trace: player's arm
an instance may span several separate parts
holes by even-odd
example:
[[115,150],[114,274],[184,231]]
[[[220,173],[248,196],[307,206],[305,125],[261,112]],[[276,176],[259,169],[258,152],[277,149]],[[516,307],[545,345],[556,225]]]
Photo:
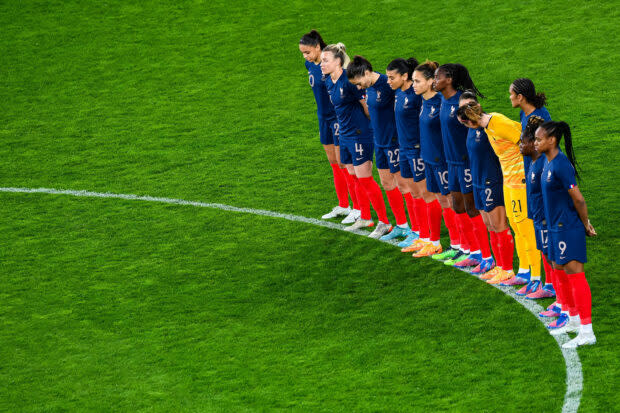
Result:
[[361,104],[364,111],[364,113],[369,120],[370,118],[370,117],[367,103],[365,98],[360,100],[359,99],[360,104]]
[[581,220],[585,227],[586,235],[591,236],[598,235],[589,220],[588,215],[587,208],[584,197],[577,186],[575,186],[568,190],[568,192],[572,199],[577,212]]

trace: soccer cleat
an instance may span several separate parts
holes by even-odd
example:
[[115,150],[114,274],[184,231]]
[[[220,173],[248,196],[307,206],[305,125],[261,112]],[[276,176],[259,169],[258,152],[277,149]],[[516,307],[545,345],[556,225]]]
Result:
[[479,276],[484,274],[488,272],[494,268],[495,267],[495,263],[492,257],[487,259],[483,259],[471,272],[471,274]]
[[384,223],[380,221],[379,222],[374,230],[369,236],[371,238],[378,239],[380,238],[391,231],[392,227],[389,223]]
[[515,275],[512,271],[507,271],[501,270],[492,278],[486,281],[489,284],[498,284],[511,278]]
[[347,216],[351,211],[350,207],[344,208],[339,206],[335,206],[330,212],[326,214],[321,217],[323,219],[330,219],[335,218],[339,216]]
[[568,349],[573,349],[585,345],[592,345],[596,343],[596,336],[592,333],[584,333],[580,332],[575,338],[563,344],[561,348]]
[[580,327],[580,321],[577,319],[572,319],[574,320],[569,320],[565,325],[561,327],[557,327],[553,329],[550,329],[550,334],[556,336],[561,335],[567,333],[571,333],[579,331]]
[[530,282],[519,290],[514,293],[520,296],[525,296],[532,293],[536,291],[540,288],[541,281],[539,280],[530,280]]
[[547,327],[550,330],[561,328],[565,326],[566,326],[569,321],[569,315],[566,313],[561,313],[560,311],[560,314],[557,319],[550,323]]
[[536,291],[526,295],[527,300],[528,299],[536,299],[547,298],[551,298],[555,297],[555,292],[552,287],[550,288],[543,286],[544,287],[540,288]]
[[408,234],[407,232],[407,236],[404,240],[397,244],[397,246],[402,248],[407,247],[411,245],[415,242],[415,240],[419,239],[419,234],[415,233],[410,228]]
[[459,262],[467,259],[469,255],[469,254],[458,251],[458,254],[454,256],[454,257],[443,262],[444,264],[449,266],[453,266]]
[[557,302],[557,299],[556,301],[549,305],[546,309],[546,310],[550,310],[554,307],[558,307],[558,308],[560,307]]
[[350,213],[340,222],[343,224],[352,224],[358,220],[361,216],[361,211],[356,209],[352,209]]
[[358,229],[373,227],[375,223],[371,220],[367,220],[359,219],[352,225],[343,229],[346,231],[351,231],[360,230]]
[[382,241],[386,241],[391,240],[395,238],[404,237],[408,236],[410,230],[407,226],[407,228],[402,228],[398,226],[396,226],[392,228],[392,229],[388,234],[384,235],[379,238]]
[[425,257],[434,255],[442,252],[442,247],[443,246],[439,245],[436,246],[431,243],[427,243],[422,249],[412,255],[415,258]]
[[428,242],[417,239],[409,246],[401,249],[401,252],[406,252],[404,253],[412,252],[416,252],[422,249]]
[[495,266],[494,268],[478,277],[482,280],[487,280],[491,279],[497,275],[498,273],[499,272],[503,270],[499,266]]
[[528,284],[528,280],[521,277],[517,274],[514,277],[501,283],[502,286],[513,286],[524,285]]
[[453,258],[454,257],[459,253],[459,250],[451,247],[441,253],[433,255],[431,258],[435,260],[442,261]]
[[479,265],[481,261],[477,259],[472,257],[471,253],[467,258],[463,260],[456,263],[455,263],[454,267],[458,269],[464,270],[468,268],[473,268]]
[[547,308],[546,310],[539,313],[539,316],[545,318],[559,317],[561,314],[561,308],[557,306],[551,306],[551,308]]

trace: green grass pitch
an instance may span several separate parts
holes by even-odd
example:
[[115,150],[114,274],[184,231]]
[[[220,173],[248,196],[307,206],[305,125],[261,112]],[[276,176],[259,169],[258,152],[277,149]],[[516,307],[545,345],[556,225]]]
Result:
[[[427,260],[413,260],[390,246],[350,234],[272,218],[191,207],[51,195],[0,193],[0,411],[54,412],[59,411],[516,411],[561,412],[565,389],[565,363],[556,343],[535,318],[506,295],[468,276]],[[344,41],[350,55],[363,54],[381,71],[395,56],[464,63],[485,96],[483,107],[518,118],[508,99],[508,86],[516,77],[529,77],[547,94],[552,118],[571,123],[583,178],[581,184],[598,237],[589,241],[586,272],[592,290],[594,327],[599,343],[579,350],[585,381],[579,412],[607,412],[619,409],[620,377],[618,274],[613,257],[620,249],[618,203],[620,132],[617,123],[620,34],[615,2],[508,1],[446,2],[278,2],[258,1],[97,2],[75,1],[5,1],[0,8],[0,187],[42,187],[138,194],[218,203],[317,217],[336,205],[328,166],[319,142],[314,102],[297,44],[302,33],[316,27],[328,42]]]

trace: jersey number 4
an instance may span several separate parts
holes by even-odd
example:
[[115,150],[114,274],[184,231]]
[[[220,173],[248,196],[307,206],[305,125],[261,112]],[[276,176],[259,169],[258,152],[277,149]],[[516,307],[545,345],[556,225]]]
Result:
[[363,145],[358,143],[355,143],[355,151],[361,156],[363,156]]

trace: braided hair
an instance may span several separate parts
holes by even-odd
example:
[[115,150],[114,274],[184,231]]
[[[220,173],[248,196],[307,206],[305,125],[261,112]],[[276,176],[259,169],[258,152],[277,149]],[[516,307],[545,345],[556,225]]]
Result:
[[556,138],[557,144],[559,146],[562,138],[564,138],[565,153],[575,170],[575,176],[579,181],[580,177],[578,171],[578,165],[575,157],[570,127],[566,122],[560,121],[559,122],[553,121],[546,121],[539,127],[545,130],[550,137],[552,136]]
[[515,94],[521,94],[525,98],[527,102],[535,106],[537,109],[543,107],[546,103],[546,98],[545,94],[541,92],[537,93],[536,92],[534,84],[532,80],[528,78],[518,78],[512,82],[512,87]]
[[451,83],[453,88],[458,91],[462,91],[469,90],[473,91],[478,97],[484,98],[485,96],[478,90],[470,76],[470,75],[466,67],[461,64],[456,63],[447,63],[439,66],[438,70],[443,72],[445,76],[452,79]]

